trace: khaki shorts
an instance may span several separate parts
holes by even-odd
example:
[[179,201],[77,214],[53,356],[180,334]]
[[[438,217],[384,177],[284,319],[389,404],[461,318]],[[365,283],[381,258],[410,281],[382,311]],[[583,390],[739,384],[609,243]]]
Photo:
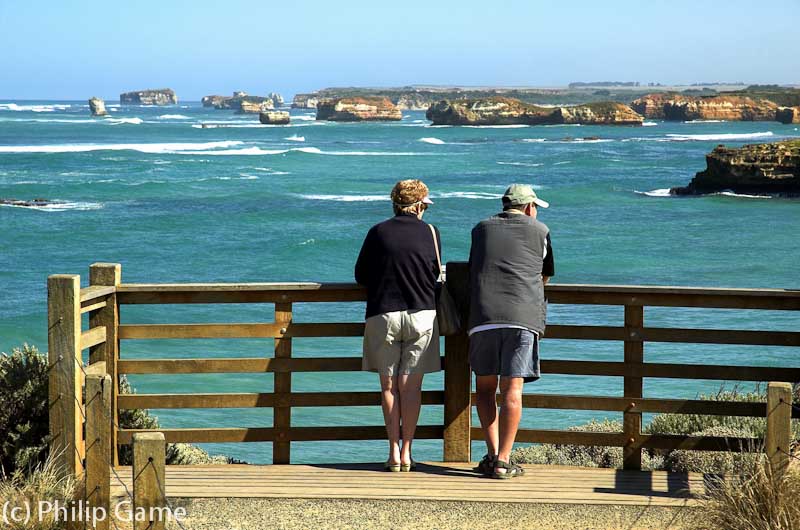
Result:
[[435,310],[414,310],[384,313],[370,317],[366,321],[363,345],[362,370],[377,372],[382,375],[415,374],[435,372],[441,370],[439,333]]

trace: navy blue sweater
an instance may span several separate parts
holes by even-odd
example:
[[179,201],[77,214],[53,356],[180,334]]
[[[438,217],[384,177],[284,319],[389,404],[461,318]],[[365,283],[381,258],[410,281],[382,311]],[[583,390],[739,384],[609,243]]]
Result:
[[[406,310],[427,310],[436,308],[435,295],[439,271],[435,249],[429,225],[413,215],[405,215],[401,214],[373,226],[367,234],[355,266],[355,281],[367,288],[366,318],[383,313]],[[441,241],[438,230],[435,229],[437,238],[441,249]]]

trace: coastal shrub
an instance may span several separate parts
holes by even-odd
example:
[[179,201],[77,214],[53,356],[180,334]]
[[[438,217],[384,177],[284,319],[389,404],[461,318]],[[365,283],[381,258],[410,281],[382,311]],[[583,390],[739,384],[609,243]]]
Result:
[[[25,344],[20,348],[14,348],[10,354],[0,353],[0,475],[12,476],[19,471],[30,475],[47,461],[49,451],[48,364],[47,356],[38,351],[36,347]],[[211,456],[201,448],[187,444],[169,444],[167,448],[167,464],[210,464],[232,462],[229,458],[222,456]],[[158,429],[158,419],[145,410],[122,410],[119,414],[119,426],[126,429]],[[132,464],[132,454],[130,446],[120,448],[120,464]],[[133,393],[134,389],[123,376],[120,380],[120,393]]]
[[[525,447],[519,447],[512,452],[511,460],[516,463],[527,464],[558,465],[605,468],[621,468],[623,461],[623,449],[619,447],[593,446],[586,446],[567,444],[539,444]],[[604,419],[602,420],[592,420],[585,424],[569,427],[567,431],[581,431],[586,432],[609,433],[621,432],[623,428],[622,421]],[[654,456],[644,452],[642,460],[642,469],[659,469],[663,467],[663,460],[659,455]]]
[[[643,430],[647,434],[671,434],[736,438],[764,438],[766,431],[766,419],[755,417],[734,417],[688,414],[657,414]],[[654,470],[662,469],[680,472],[723,473],[739,473],[747,469],[758,456],[752,453],[737,453],[725,451],[649,450],[642,453],[642,468]],[[622,468],[623,450],[618,447],[584,446],[565,444],[540,444],[516,449],[512,454],[512,460],[519,463],[597,467]],[[722,388],[714,394],[698,396],[700,400],[751,402],[766,402],[766,395],[758,386],[753,392],[742,392],[738,387],[728,390]],[[593,420],[586,424],[569,428],[570,431],[601,432],[622,432],[622,422],[605,419],[601,421]],[[793,421],[794,439],[800,438],[800,422]],[[800,386],[795,385],[795,400],[800,392]],[[758,446],[750,449],[756,452],[760,450]]]
[[741,473],[719,478],[707,485],[707,494],[701,498],[697,528],[701,529],[713,528],[721,530],[796,530],[800,527],[800,466],[793,463],[785,474],[774,474],[767,459],[761,455],[745,463]]
[[[66,507],[75,497],[76,489],[73,477],[63,475],[56,467],[52,458],[48,457],[30,469],[19,469],[9,476],[0,478],[0,505],[6,508],[8,514],[15,507],[22,507],[21,513],[26,513],[24,506],[31,506],[35,510],[42,502],[57,503]],[[65,528],[63,521],[56,521],[52,513],[45,513],[41,519],[37,516],[32,516],[29,521],[19,522],[8,521],[9,526],[3,527],[12,530],[61,530]]]
[[47,359],[35,347],[25,344],[20,348],[14,348],[10,355],[5,353],[0,354],[0,469],[7,475],[12,475],[18,469],[32,470],[44,462],[47,456],[49,426],[47,372]]

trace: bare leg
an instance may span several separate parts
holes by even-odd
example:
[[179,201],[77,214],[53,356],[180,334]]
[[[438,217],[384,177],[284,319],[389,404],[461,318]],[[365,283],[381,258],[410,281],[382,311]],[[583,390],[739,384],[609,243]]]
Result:
[[389,455],[388,462],[395,464],[400,464],[400,398],[398,388],[398,376],[392,376],[380,375],[381,392],[382,400],[382,407],[389,443]]
[[400,398],[400,413],[402,425],[402,435],[403,443],[400,458],[401,464],[410,464],[412,460],[411,455],[411,451],[413,440],[419,417],[421,404],[421,387],[423,378],[423,374],[402,374],[398,376],[398,382]]
[[523,378],[519,377],[500,377],[501,406],[499,418],[499,440],[498,459],[505,462],[509,462],[510,454],[512,450],[520,422],[522,409],[521,400],[523,384]]
[[477,400],[476,404],[479,417],[484,434],[487,447],[487,451],[489,455],[494,455],[498,454],[498,413],[496,401],[496,395],[498,383],[498,377],[494,375],[487,376],[476,376],[476,386]]

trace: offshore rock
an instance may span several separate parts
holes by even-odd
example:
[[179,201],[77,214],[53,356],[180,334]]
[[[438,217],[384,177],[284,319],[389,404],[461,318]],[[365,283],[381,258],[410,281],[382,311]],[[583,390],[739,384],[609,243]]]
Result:
[[290,124],[290,116],[289,112],[281,111],[269,111],[259,113],[259,120],[261,124],[277,125]]
[[238,100],[238,109],[236,110],[236,114],[259,113],[265,112],[274,108],[273,99],[249,96],[248,96]]
[[426,113],[426,117],[436,125],[540,125],[563,124],[622,125],[642,125],[643,117],[624,104],[613,102],[605,102],[593,103],[571,107],[542,107],[526,103],[516,99],[501,97],[479,98],[481,99],[445,100],[431,105]]
[[274,107],[279,107],[284,105],[284,99],[279,93],[273,92],[266,96],[271,99]]
[[225,99],[231,99],[230,97],[219,95],[210,95],[208,96],[204,96],[201,100],[203,107],[216,107],[220,106]]
[[795,107],[780,107],[776,112],[776,119],[780,122],[786,124],[795,124],[800,123],[800,105]]
[[706,156],[707,168],[696,174],[688,186],[671,188],[670,193],[674,195],[697,195],[729,190],[741,194],[774,194],[788,196],[800,196],[800,140],[793,141],[746,145],[736,148],[730,148],[720,145]]
[[396,99],[395,103],[398,108],[402,110],[408,110],[412,111],[427,110],[433,102],[430,99],[421,95],[415,94],[411,95],[402,95]]
[[291,107],[294,108],[312,109],[316,109],[319,99],[316,95],[312,94],[296,94],[293,99]]
[[124,93],[120,95],[120,103],[125,104],[156,105],[164,105],[177,104],[178,100],[174,90],[168,89],[151,89]]
[[631,102],[631,107],[637,112],[649,119],[661,119],[671,121],[715,120],[736,121],[775,121],[778,105],[770,100],[753,98],[745,96],[728,96],[724,95],[700,97],[665,93],[657,93],[641,97]]
[[104,101],[101,99],[96,97],[92,97],[88,102],[92,116],[103,117],[108,115],[106,110]]
[[353,122],[362,121],[398,121],[402,119],[402,112],[386,97],[371,97],[367,98],[355,97],[353,98],[340,98],[320,101],[317,105],[316,120]]

